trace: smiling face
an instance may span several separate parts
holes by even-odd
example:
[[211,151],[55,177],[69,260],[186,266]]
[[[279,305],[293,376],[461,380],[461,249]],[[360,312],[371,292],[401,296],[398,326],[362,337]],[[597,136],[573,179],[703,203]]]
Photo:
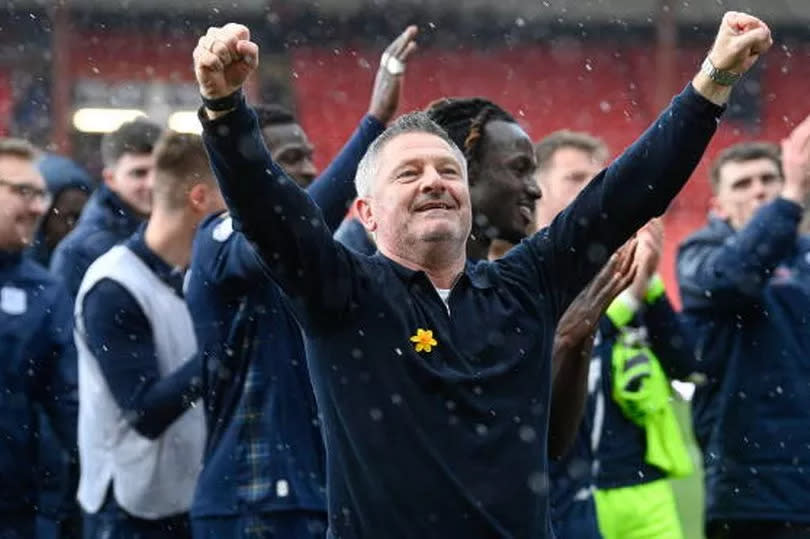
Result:
[[449,144],[436,135],[422,132],[408,132],[396,136],[387,142],[380,152],[369,196],[358,199],[358,211],[361,219],[368,230],[375,234],[378,247],[384,253],[393,253],[408,259],[419,258],[415,253],[439,247],[462,252],[471,227],[470,195],[464,166]]
[[39,220],[47,209],[49,202],[45,182],[32,160],[12,155],[0,155],[0,210],[0,249],[16,251],[31,243]]
[[148,216],[151,211],[152,201],[152,189],[154,178],[154,157],[149,153],[124,153],[113,166],[104,169],[103,176],[107,186],[114,192],[133,210],[142,217]]
[[89,197],[86,191],[77,187],[71,187],[61,191],[56,197],[42,224],[45,236],[45,244],[50,251],[74,228]]
[[536,202],[540,195],[533,176],[536,166],[533,145],[527,134],[517,123],[500,120],[495,120],[487,123],[483,131],[479,153],[479,159],[471,173],[470,193],[477,226],[491,239],[502,239],[516,244],[527,235],[529,224],[533,221]]
[[313,161],[313,155],[314,147],[299,124],[295,123],[271,124],[262,129],[262,135],[271,153],[271,157],[303,188],[309,186],[316,177],[317,171]]

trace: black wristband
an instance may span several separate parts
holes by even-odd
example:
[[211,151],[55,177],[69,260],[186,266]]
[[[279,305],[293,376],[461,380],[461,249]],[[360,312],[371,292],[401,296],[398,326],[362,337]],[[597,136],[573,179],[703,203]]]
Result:
[[239,105],[242,99],[243,95],[242,89],[241,88],[231,94],[220,98],[211,99],[201,96],[205,108],[212,111],[226,111],[234,109]]

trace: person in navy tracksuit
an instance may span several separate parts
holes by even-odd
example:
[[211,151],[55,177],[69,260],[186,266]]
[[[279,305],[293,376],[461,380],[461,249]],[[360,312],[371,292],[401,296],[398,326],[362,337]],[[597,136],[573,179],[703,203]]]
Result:
[[747,143],[731,147],[719,156],[712,169],[714,196],[710,223],[683,242],[679,250],[677,267],[684,312],[696,329],[698,362],[707,382],[697,387],[693,402],[695,432],[704,453],[707,535],[711,538],[810,537],[810,485],[805,471],[810,463],[810,389],[810,334],[806,329],[810,307],[810,239],[797,234],[803,206],[810,191],[808,169],[810,162],[810,118],[797,127],[783,143],[781,162],[776,148],[762,143]]
[[23,250],[32,244],[37,223],[50,205],[51,196],[41,175],[35,165],[34,149],[26,143],[11,139],[0,139],[0,355],[4,364],[0,376],[0,429],[3,439],[0,451],[0,537],[28,539],[35,535],[35,510],[39,501],[37,478],[38,437],[42,431],[42,421],[47,420],[58,441],[58,446],[66,448],[72,460],[76,458],[77,401],[76,356],[72,332],[72,301],[61,282],[30,258],[23,255]]
[[[37,537],[41,539],[49,538],[74,539],[81,537],[81,513],[75,498],[78,476],[75,464],[71,470],[69,451],[62,448],[55,433],[43,414],[41,422],[39,456],[40,463],[37,512]],[[92,180],[88,173],[73,161],[60,155],[46,154],[37,161],[37,167],[44,178],[51,196],[51,203],[37,229],[33,244],[26,250],[26,254],[45,267],[49,266],[51,255],[56,246],[75,226],[94,187]]]
[[75,296],[85,272],[92,262],[115,245],[129,237],[149,214],[151,207],[151,178],[153,166],[152,149],[161,132],[160,126],[148,121],[140,119],[124,124],[115,131],[104,136],[101,151],[104,164],[102,185],[95,192],[85,207],[77,225],[57,246],[51,255],[50,268],[53,273],[63,279],[70,293]]
[[[245,537],[321,537],[326,530],[325,455],[315,401],[306,367],[305,350],[298,326],[277,285],[265,277],[263,265],[244,235],[234,231],[228,214],[209,217],[196,234],[193,259],[186,292],[187,301],[194,319],[203,365],[203,390],[208,433],[205,461],[192,508],[194,538]],[[380,67],[368,112],[342,151],[314,182],[315,169],[311,162],[312,146],[292,115],[277,106],[260,106],[256,109],[262,137],[272,155],[320,207],[327,227],[334,230],[341,221],[355,193],[353,182],[358,163],[370,143],[382,132],[397,108],[401,78]],[[389,47],[403,62],[408,56],[416,29],[409,29]]]

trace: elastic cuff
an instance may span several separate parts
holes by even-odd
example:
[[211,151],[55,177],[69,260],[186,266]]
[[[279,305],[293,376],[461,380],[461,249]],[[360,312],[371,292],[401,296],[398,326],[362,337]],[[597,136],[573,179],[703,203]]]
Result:
[[676,99],[682,99],[687,106],[700,114],[709,114],[718,120],[726,109],[727,105],[717,105],[698,92],[690,81],[686,86],[683,92],[676,97]]
[[650,280],[644,298],[646,303],[652,303],[662,296],[665,292],[665,286],[663,280],[660,275],[656,273]]
[[204,107],[212,111],[216,111],[220,112],[234,109],[239,105],[243,98],[243,93],[241,87],[238,90],[226,96],[218,98],[211,99],[201,95]]
[[374,116],[371,114],[366,114],[360,124],[364,127],[372,129],[378,133],[382,133],[386,129],[386,125]]
[[641,303],[629,290],[625,290],[615,299],[607,309],[606,314],[617,328],[621,328],[625,326],[630,322],[641,307]]

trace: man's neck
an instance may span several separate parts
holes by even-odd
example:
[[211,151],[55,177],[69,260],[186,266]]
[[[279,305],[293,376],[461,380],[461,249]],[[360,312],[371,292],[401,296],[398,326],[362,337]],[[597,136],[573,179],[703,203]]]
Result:
[[450,250],[433,249],[430,253],[414,254],[397,254],[389,251],[383,247],[378,247],[383,255],[401,265],[415,271],[423,271],[436,288],[447,289],[451,288],[464,269],[466,258],[463,250],[454,255]]
[[186,268],[189,264],[193,239],[195,233],[197,221],[182,212],[165,212],[156,208],[148,221],[144,235],[145,244],[157,255],[168,264],[174,267]]

